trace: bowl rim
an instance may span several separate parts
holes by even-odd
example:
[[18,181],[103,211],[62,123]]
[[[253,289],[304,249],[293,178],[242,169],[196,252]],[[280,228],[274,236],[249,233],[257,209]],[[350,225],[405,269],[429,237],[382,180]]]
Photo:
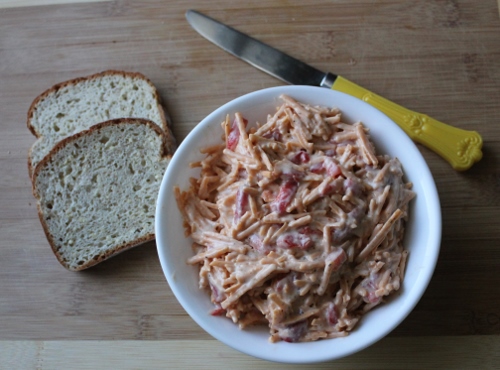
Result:
[[[420,300],[424,293],[433,275],[437,262],[440,250],[442,227],[442,218],[439,197],[434,179],[428,166],[420,152],[416,146],[400,127],[395,124],[391,119],[374,107],[359,99],[340,92],[319,87],[294,85],[273,87],[254,91],[231,100],[213,111],[198,124],[192,130],[180,144],[173,156],[162,180],[156,205],[155,224],[156,244],[162,270],[175,297],[192,319],[210,335],[234,349],[254,357],[274,362],[302,364],[323,362],[347,356],[366,348],[384,337],[401,323],[409,314]],[[361,343],[336,355],[325,353],[315,353],[302,358],[295,357],[288,359],[280,356],[280,351],[263,354],[256,350],[245,348],[221,334],[201,316],[198,311],[188,304],[169,266],[167,249],[163,227],[163,205],[168,197],[173,195],[167,187],[175,176],[175,162],[183,160],[182,155],[191,148],[196,139],[208,127],[216,123],[215,119],[230,112],[236,111],[231,107],[237,106],[241,103],[268,94],[277,97],[282,94],[293,95],[294,92],[303,91],[317,92],[320,90],[329,91],[332,97],[336,95],[367,110],[378,119],[385,121],[384,124],[392,125],[391,131],[398,132],[398,139],[403,140],[418,163],[419,172],[424,179],[427,189],[426,197],[429,198],[425,205],[432,208],[433,224],[429,221],[428,240],[434,245],[426,246],[426,253],[427,269],[419,275],[413,286],[411,294],[404,302],[396,319]],[[286,345],[295,346],[314,347],[317,342],[286,343]],[[347,338],[358,330],[354,329]],[[204,316],[211,317],[207,311]],[[237,325],[231,323],[238,330]],[[272,346],[279,346],[275,342]],[[343,109],[339,106],[342,113]]]

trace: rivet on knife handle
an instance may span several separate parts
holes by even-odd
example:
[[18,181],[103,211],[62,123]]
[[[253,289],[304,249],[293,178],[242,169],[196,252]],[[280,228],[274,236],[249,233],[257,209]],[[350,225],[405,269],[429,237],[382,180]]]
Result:
[[395,122],[415,141],[427,147],[440,155],[451,164],[454,169],[461,171],[466,170],[482,158],[482,137],[475,131],[469,131],[453,127],[430,117],[410,110],[396,104],[338,75],[331,89],[343,92],[356,97],[366,102],[375,107],[387,115]]

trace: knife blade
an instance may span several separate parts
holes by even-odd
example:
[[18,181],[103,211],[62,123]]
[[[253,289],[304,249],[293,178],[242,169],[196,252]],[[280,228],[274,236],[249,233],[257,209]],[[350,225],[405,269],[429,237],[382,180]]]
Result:
[[440,155],[451,164],[454,169],[461,171],[466,170],[482,158],[482,138],[477,132],[460,129],[446,124],[424,114],[418,113],[403,107],[368,90],[342,77],[329,72],[323,72],[268,45],[237,30],[194,10],[187,10],[186,15],[187,22],[202,36],[231,54],[245,61],[255,67],[287,83],[303,85],[312,85],[329,88],[346,93],[367,102],[387,115],[397,124],[415,141],[427,147]]

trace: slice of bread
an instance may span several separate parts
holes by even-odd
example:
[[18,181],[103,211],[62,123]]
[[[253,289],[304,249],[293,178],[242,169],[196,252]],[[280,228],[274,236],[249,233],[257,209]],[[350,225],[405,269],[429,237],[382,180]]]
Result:
[[109,120],[119,118],[142,118],[150,120],[157,124],[164,132],[166,136],[166,151],[172,154],[175,149],[175,140],[169,128],[170,121],[162,107],[159,95],[154,85],[142,74],[111,70],[85,77],[77,78],[57,84],[37,97],[29,107],[27,124],[29,129],[38,139],[30,150],[28,158],[28,169],[31,176],[35,167],[57,142],[78,132],[89,129],[92,125]]
[[118,253],[135,246],[154,239],[154,221],[156,202],[162,177],[171,157],[166,152],[166,137],[162,130],[155,124],[150,121],[141,119],[117,119],[98,124],[60,141],[36,167],[33,174],[33,192],[37,202],[39,217],[48,240],[59,262],[68,269],[75,271],[86,269]]

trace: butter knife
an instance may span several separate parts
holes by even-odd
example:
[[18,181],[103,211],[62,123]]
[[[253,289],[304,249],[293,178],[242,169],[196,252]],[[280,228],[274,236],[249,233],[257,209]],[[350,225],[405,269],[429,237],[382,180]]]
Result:
[[453,168],[460,171],[466,170],[482,158],[482,138],[477,132],[460,129],[446,124],[426,115],[405,108],[366,89],[340,76],[327,72],[323,72],[284,53],[247,35],[194,10],[187,10],[186,19],[193,28],[204,37],[226,51],[259,69],[291,84],[320,86],[343,92],[358,98],[377,108],[388,116],[395,122],[415,141],[427,147],[437,153],[450,163]]

